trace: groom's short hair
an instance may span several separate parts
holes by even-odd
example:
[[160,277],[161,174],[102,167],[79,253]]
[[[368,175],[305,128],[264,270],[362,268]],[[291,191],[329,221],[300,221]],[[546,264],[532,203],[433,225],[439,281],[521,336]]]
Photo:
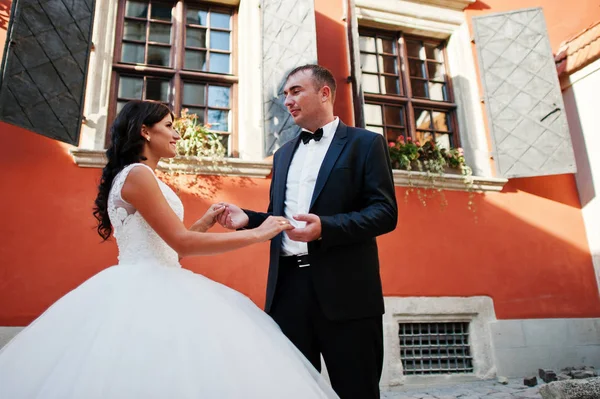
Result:
[[305,71],[311,71],[312,73],[313,81],[317,90],[318,90],[324,86],[328,86],[331,90],[332,104],[335,100],[336,88],[336,82],[334,77],[330,70],[326,68],[316,64],[306,64],[295,68],[289,72],[286,78],[286,82],[292,76],[300,72]]

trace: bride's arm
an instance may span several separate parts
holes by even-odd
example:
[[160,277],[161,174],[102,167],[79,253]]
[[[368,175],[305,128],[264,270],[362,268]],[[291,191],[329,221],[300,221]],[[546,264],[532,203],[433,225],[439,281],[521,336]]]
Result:
[[284,218],[272,218],[259,227],[255,229],[223,233],[202,233],[188,230],[173,211],[164,197],[152,172],[146,168],[138,167],[131,170],[128,175],[121,191],[122,198],[134,207],[165,242],[170,246],[182,257],[197,255],[207,255],[225,252],[240,248],[255,243],[266,241],[283,231],[291,228],[290,224],[283,224]]

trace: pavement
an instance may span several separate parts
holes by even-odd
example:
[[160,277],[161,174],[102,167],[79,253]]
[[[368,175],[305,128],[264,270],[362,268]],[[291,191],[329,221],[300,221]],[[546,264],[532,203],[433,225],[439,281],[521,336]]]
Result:
[[528,387],[523,384],[523,379],[509,379],[506,385],[500,384],[496,379],[491,380],[484,380],[469,382],[462,382],[450,385],[444,385],[416,386],[406,385],[381,393],[381,399],[542,399],[539,390],[543,382],[534,387]]

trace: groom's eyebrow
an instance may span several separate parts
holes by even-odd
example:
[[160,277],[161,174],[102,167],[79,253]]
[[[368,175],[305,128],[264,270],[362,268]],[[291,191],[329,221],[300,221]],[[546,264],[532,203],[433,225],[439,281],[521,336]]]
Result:
[[301,87],[300,85],[296,85],[291,87],[290,86],[289,90],[282,90],[284,91],[280,94],[287,95],[288,92],[298,88],[302,88]]

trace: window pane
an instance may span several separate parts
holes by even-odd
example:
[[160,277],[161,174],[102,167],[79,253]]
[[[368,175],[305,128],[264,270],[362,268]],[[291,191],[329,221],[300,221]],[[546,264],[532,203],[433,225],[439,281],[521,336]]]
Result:
[[373,132],[378,133],[382,135],[384,134],[383,127],[377,126],[366,125],[366,129]]
[[371,75],[363,73],[362,76],[362,83],[364,92],[378,93],[380,92],[379,87],[379,80],[377,75]]
[[210,38],[210,49],[226,50],[230,50],[230,33],[227,32],[211,31]]
[[188,109],[188,113],[191,114],[195,114],[198,118],[197,117],[197,122],[202,125],[206,124],[205,123],[204,114],[205,110],[204,108],[192,107],[187,107]]
[[229,154],[231,152],[229,151],[230,145],[230,139],[231,135],[227,134],[220,134],[220,140],[222,144],[225,148],[226,152],[226,154]]
[[403,126],[405,125],[403,107],[385,106],[385,125],[392,125]]
[[412,57],[421,58],[420,50],[421,48],[421,43],[417,41],[407,40],[406,39],[406,43],[407,53],[409,57]]
[[211,130],[224,131],[228,132],[229,128],[228,119],[229,111],[215,110],[208,110],[208,122],[211,126]]
[[119,98],[136,99],[142,99],[143,80],[142,78],[138,78],[121,76],[119,79],[118,96]]
[[376,51],[375,46],[375,38],[371,37],[364,36],[360,36],[359,39],[359,45],[360,51],[374,52]]
[[133,1],[128,0],[126,3],[125,15],[130,17],[147,18],[147,12],[148,6],[147,2]]
[[205,91],[206,85],[204,84],[184,83],[183,94],[183,103],[187,105],[205,105]]
[[428,62],[427,68],[428,66],[429,79],[432,80],[438,80],[443,81],[445,78],[445,73],[443,64],[434,62]]
[[368,72],[372,72],[377,73],[377,57],[376,55],[364,54],[364,53],[360,55],[361,59],[361,67],[362,71]]
[[439,45],[429,43],[425,43],[424,47],[425,47],[426,58],[432,60],[442,61],[443,60],[442,55],[443,54],[441,49]]
[[395,57],[380,57],[380,61],[381,59],[383,65],[379,65],[384,73],[397,74],[399,74],[399,71],[397,69],[397,58]]
[[199,51],[185,50],[185,69],[203,70],[202,71],[206,70],[206,51]]
[[399,82],[397,78],[395,77],[386,77],[388,76],[380,78],[382,79],[382,87],[385,87],[381,94],[398,94],[400,93],[399,88]]
[[420,142],[420,144],[424,144],[425,142],[434,140],[433,134],[429,132],[417,131],[416,134],[416,140]]
[[395,40],[382,38],[379,38],[377,42],[378,46],[378,51],[381,53],[396,54],[395,47]]
[[212,107],[219,107],[228,108],[230,105],[230,87],[218,86],[214,86],[210,85],[208,91],[208,105]]
[[144,63],[144,58],[145,50],[144,45],[128,43],[123,43],[122,50],[122,57],[121,55],[122,62],[131,63]]
[[427,82],[422,80],[415,79],[411,79],[411,83],[412,93],[414,97],[420,97],[427,98],[427,88],[426,86]]
[[211,19],[210,24],[211,28],[215,28],[230,29],[230,15],[228,14],[219,13],[215,12],[211,12],[211,16],[210,17]]
[[403,129],[387,128],[386,131],[386,138],[388,142],[395,142],[397,141],[399,137],[405,137],[405,130]]
[[205,48],[207,47],[206,38],[206,29],[192,28],[186,27],[186,46],[191,47],[196,47]]
[[449,114],[448,114],[444,112],[437,111],[433,111],[432,113],[434,130],[439,131],[447,132],[450,131]]
[[117,104],[117,113],[119,113],[127,102],[128,101],[118,101]]
[[154,46],[150,45],[148,48],[148,58],[147,63],[149,64],[163,66],[170,66],[170,47]]
[[447,134],[436,134],[436,141],[439,146],[448,149],[452,148],[451,147],[451,136]]
[[150,23],[150,30],[149,41],[153,42],[157,42],[161,43],[170,44],[171,40],[171,25],[155,23]]
[[169,82],[165,80],[147,78],[146,83],[146,99],[160,101],[164,103],[169,103]]
[[189,24],[193,24],[205,26],[207,25],[208,13],[207,11],[199,9],[192,8],[188,8],[186,15],[186,22]]
[[424,129],[431,130],[432,128],[430,114],[429,110],[416,108],[414,109],[415,119],[415,124],[417,129]]
[[230,73],[230,55],[226,54],[211,53],[210,58],[210,67],[209,71],[217,73]]
[[425,65],[423,61],[413,59],[409,59],[408,61],[409,65],[410,76],[425,78]]
[[446,92],[445,88],[445,84],[441,83],[439,83],[429,82],[429,98],[433,100],[443,101],[447,100]]
[[371,125],[383,125],[383,121],[382,106],[373,104],[365,104],[364,106],[365,120],[366,124]]
[[162,20],[167,21],[171,21],[172,9],[172,7],[167,5],[163,5],[158,3],[153,2],[151,8],[151,19]]
[[146,41],[146,23],[142,22],[126,20],[124,23],[123,39],[128,40]]

